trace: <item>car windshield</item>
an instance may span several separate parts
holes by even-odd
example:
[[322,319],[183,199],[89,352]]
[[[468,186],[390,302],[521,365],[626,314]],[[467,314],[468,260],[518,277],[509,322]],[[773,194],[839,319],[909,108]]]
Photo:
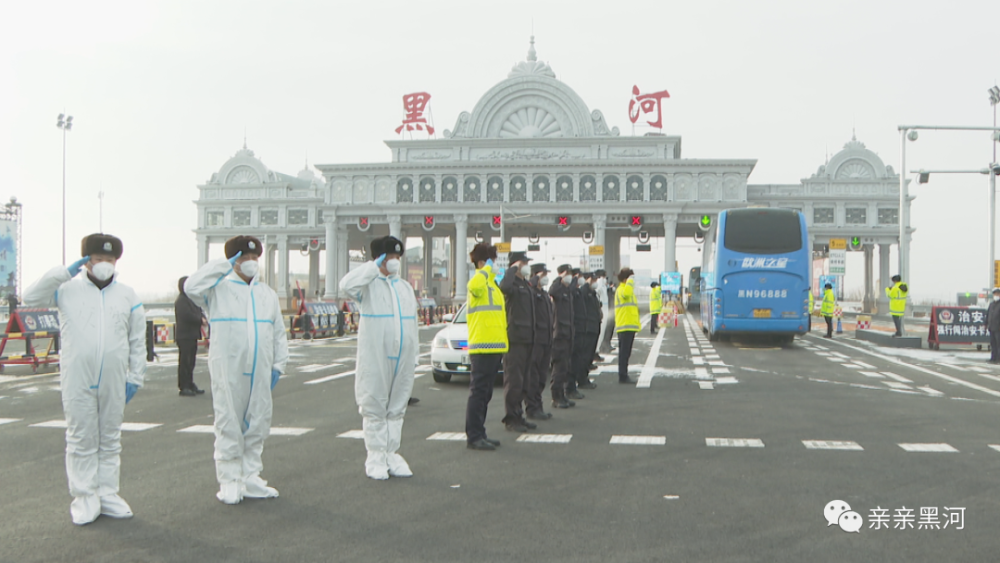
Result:
[[459,312],[456,315],[452,323],[461,324],[467,324],[466,310],[466,306],[463,305]]

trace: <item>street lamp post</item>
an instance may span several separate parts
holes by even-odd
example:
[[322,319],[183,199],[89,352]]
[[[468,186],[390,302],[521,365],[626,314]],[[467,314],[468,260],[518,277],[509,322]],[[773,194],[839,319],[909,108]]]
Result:
[[[906,140],[916,141],[918,137],[917,130],[976,131],[989,131],[993,133],[992,141],[994,145],[994,152],[996,143],[1000,138],[1000,127],[954,126],[898,125],[898,129],[901,134],[900,168],[899,172],[900,184],[900,199],[899,222],[900,227],[899,258],[899,274],[905,281],[909,281],[909,245],[907,229],[909,222],[907,184],[905,170],[905,154]],[[989,286],[992,286],[995,260],[995,178],[1000,169],[994,161],[990,166],[989,221]],[[998,98],[1000,102],[1000,93],[997,93]],[[994,94],[991,89],[991,99]]]
[[[994,287],[997,285],[994,276],[996,255],[995,254],[995,225],[996,215],[995,211],[997,163],[996,148],[998,139],[998,133],[995,129],[993,139],[993,157],[991,163],[989,193],[989,261],[990,275],[987,287]],[[989,89],[990,102],[993,107],[993,122],[994,128],[996,128],[996,111],[998,103],[1000,103],[1000,87],[996,86]]]
[[73,123],[73,117],[60,113],[57,119],[57,127],[62,130],[63,134],[62,182],[62,264],[66,265],[66,133],[71,130]]

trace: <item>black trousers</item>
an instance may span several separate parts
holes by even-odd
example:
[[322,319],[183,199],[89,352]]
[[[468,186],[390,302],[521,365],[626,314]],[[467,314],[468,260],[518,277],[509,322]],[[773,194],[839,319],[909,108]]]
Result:
[[636,332],[634,331],[617,332],[619,341],[618,352],[618,362],[619,380],[624,381],[628,379],[628,369],[629,361],[633,346]]
[[524,419],[523,405],[528,387],[528,378],[532,355],[533,344],[511,343],[508,351],[503,358],[503,370],[505,414],[503,423],[512,423]]
[[488,404],[492,397],[494,384],[502,362],[503,354],[472,354],[470,358],[471,362],[470,393],[467,404],[466,423],[467,442],[470,444],[486,438],[485,423]]
[[194,384],[193,379],[193,370],[195,369],[198,340],[179,340],[175,342],[177,343],[179,353],[178,366],[178,389],[183,390],[189,388],[193,388]]
[[573,344],[570,363],[570,374],[565,388],[569,392],[576,390],[578,384],[589,382],[589,367],[593,360],[593,354],[590,347],[591,335],[583,332],[577,332]]
[[651,333],[655,334],[658,329],[658,319],[659,313],[651,313],[651,317],[650,326]]
[[544,412],[542,397],[551,363],[552,349],[550,344],[537,344],[533,345],[525,397],[525,410],[528,415],[538,415]]
[[828,337],[832,337],[833,331],[833,320],[832,316],[824,316],[825,321],[827,326],[827,335]]
[[995,362],[1000,361],[1000,331],[990,331],[991,361]]
[[892,318],[895,325],[896,331],[896,336],[902,336],[903,334],[902,330],[903,320],[902,316],[893,315]]
[[551,366],[552,371],[551,396],[554,401],[565,397],[567,384],[570,378],[570,373],[572,346],[572,340],[556,340],[553,345],[551,355],[552,359]]

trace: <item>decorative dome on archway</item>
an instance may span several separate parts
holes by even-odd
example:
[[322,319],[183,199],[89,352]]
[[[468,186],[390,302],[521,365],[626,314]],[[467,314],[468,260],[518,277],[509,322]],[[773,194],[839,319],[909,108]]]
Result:
[[244,143],[244,147],[240,150],[221,167],[218,173],[213,174],[208,183],[224,185],[256,185],[276,181],[275,174],[267,168]]
[[811,179],[829,179],[841,181],[860,180],[882,180],[897,177],[892,168],[886,165],[877,154],[866,148],[864,144],[852,136],[852,140],[845,144],[843,149],[832,157],[826,165],[820,167]]
[[537,60],[533,36],[526,61],[517,63],[505,79],[489,90],[479,101],[471,113],[463,112],[459,115],[454,131],[444,131],[445,138],[546,138],[614,136],[618,135],[618,128],[609,129],[602,113],[598,109],[591,112],[583,100],[567,85],[556,79],[555,73],[549,65]]

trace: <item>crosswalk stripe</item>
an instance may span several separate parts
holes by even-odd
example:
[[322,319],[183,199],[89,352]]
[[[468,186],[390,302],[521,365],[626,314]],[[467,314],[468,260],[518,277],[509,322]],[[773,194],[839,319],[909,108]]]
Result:
[[459,441],[467,441],[467,436],[465,432],[436,432],[429,437],[425,440]]
[[742,439],[720,438],[706,438],[706,445],[714,447],[741,447],[764,448],[765,446],[761,439]]
[[322,383],[354,375],[356,371],[351,371],[343,373],[332,375],[316,379],[311,380],[304,382],[304,384],[311,385]]
[[881,374],[876,372],[866,371],[860,371],[859,373],[868,377],[878,379],[884,379],[884,376]]
[[572,434],[521,434],[516,440],[517,442],[538,443],[560,443],[565,444],[569,443],[572,437]]
[[904,377],[891,372],[880,372],[885,376],[895,380],[902,383],[913,383],[912,380],[908,379]]
[[16,418],[0,418],[0,425],[12,423],[17,422],[22,420],[24,419]]
[[611,437],[610,444],[629,445],[665,445],[666,436],[652,436],[630,435],[615,435]]
[[830,450],[838,450],[863,451],[863,448],[857,442],[851,441],[834,441],[812,440],[803,440],[802,442],[807,449]]
[[884,384],[889,387],[895,389],[902,389],[911,390],[912,388],[911,386],[901,383],[893,381],[885,381]]
[[899,443],[898,445],[907,452],[947,452],[952,453],[959,451],[947,443]]
[[188,427],[177,430],[178,433],[197,433],[214,434],[214,427],[211,425],[196,425]]
[[300,436],[305,434],[314,430],[314,428],[294,427],[271,427],[269,434],[272,436]]
[[[145,423],[123,422],[121,429],[124,431],[138,432],[162,426],[162,423]],[[28,427],[45,428],[67,428],[67,422],[63,419],[56,419],[52,420],[30,425]]]
[[713,390],[714,388],[714,383],[710,381],[697,381],[698,384],[701,390]]
[[338,438],[359,439],[363,439],[364,435],[363,430],[350,430],[337,435]]

